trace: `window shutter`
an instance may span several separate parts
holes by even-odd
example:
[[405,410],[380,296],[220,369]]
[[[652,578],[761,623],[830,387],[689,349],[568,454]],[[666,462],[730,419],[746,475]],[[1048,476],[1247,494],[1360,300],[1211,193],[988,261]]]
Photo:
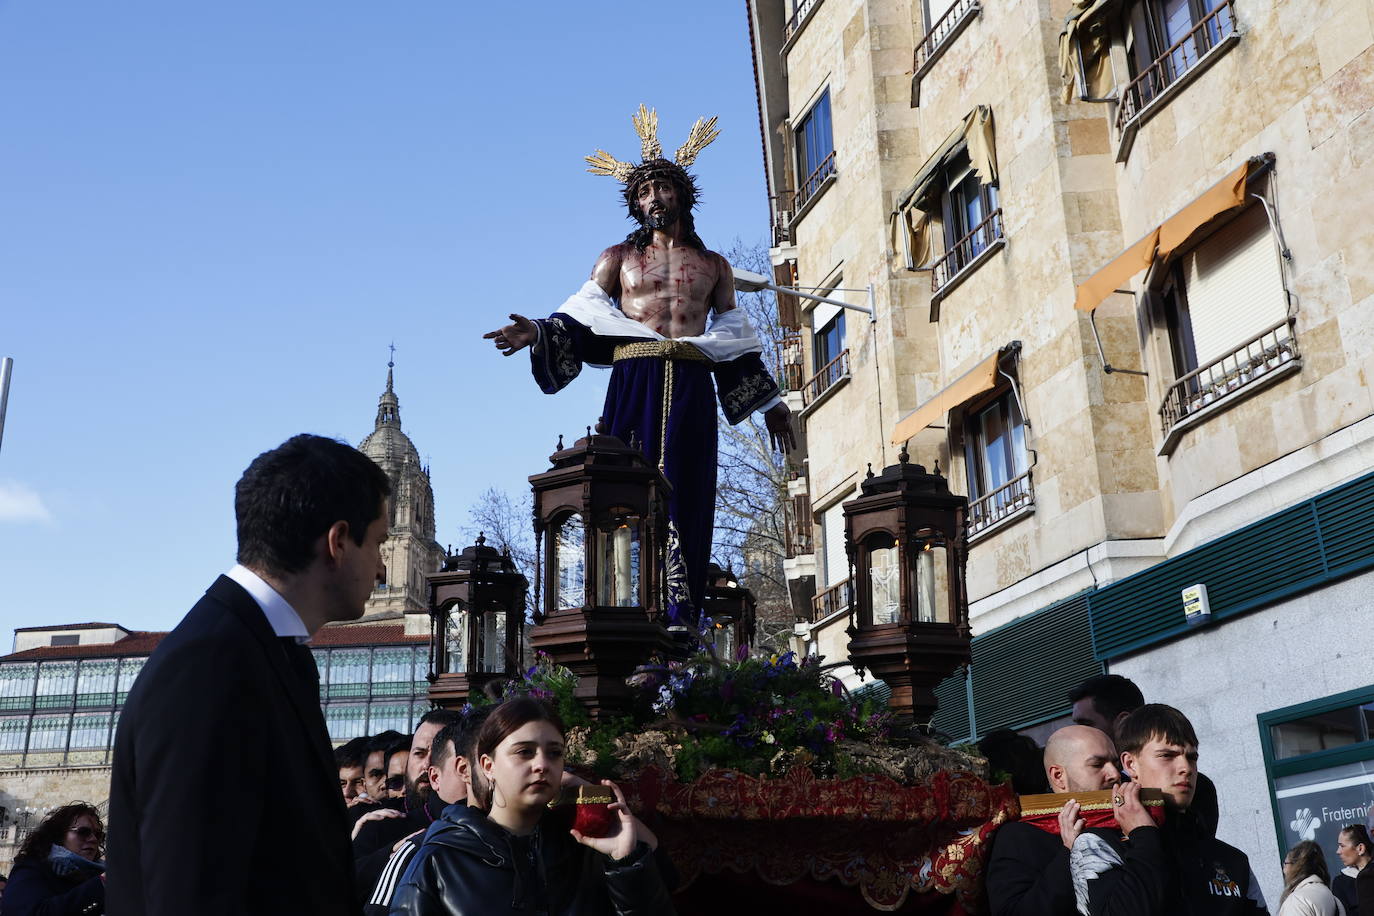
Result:
[[823,513],[823,524],[825,560],[825,586],[829,587],[844,581],[849,576],[848,561],[845,545],[845,530],[842,503],[838,503]]
[[817,303],[811,312],[811,325],[813,332],[819,332],[841,311],[840,307],[827,303]]
[[1280,265],[1268,221],[1262,206],[1253,206],[1204,241],[1185,256],[1186,293],[1198,365],[1203,366],[1232,351],[1246,341],[1281,322],[1287,314],[1287,303],[1283,289]]

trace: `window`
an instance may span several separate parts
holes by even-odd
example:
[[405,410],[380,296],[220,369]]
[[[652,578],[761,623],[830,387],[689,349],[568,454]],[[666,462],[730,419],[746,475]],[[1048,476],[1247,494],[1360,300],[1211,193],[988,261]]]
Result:
[[0,710],[29,709],[32,703],[37,669],[37,664],[31,662],[0,665]]
[[117,702],[122,704],[127,697],[128,693],[146,661],[146,657],[139,658],[127,658],[120,662],[117,685]]
[[1289,319],[1281,268],[1264,207],[1252,205],[1165,268],[1157,294],[1175,380],[1168,388],[1160,410],[1166,438],[1175,424],[1233,392],[1267,377],[1276,379],[1273,371],[1295,363],[1298,354]]
[[70,716],[35,716],[30,729],[29,752],[48,751],[60,751],[65,749]]
[[102,749],[110,744],[111,713],[100,713],[98,714],[81,714],[73,717],[70,745],[70,749]]
[[1190,71],[1214,49],[1237,34],[1232,0],[1135,0],[1122,11],[1122,31],[1131,80],[1122,94],[1117,123],[1122,128],[1169,87]]
[[982,256],[992,251],[994,243],[1002,242],[1003,234],[996,183],[983,183],[971,165],[968,153],[964,151],[956,156],[945,169],[941,205],[944,227],[945,254],[935,265],[931,280],[936,292],[947,290],[958,275],[979,262]]
[[969,534],[975,534],[1032,504],[1024,419],[1014,392],[1007,389],[989,401],[978,402],[967,411],[964,423],[964,451],[970,501],[969,516]]
[[411,693],[413,680],[411,647],[378,648],[373,651],[371,686],[372,695],[377,696],[403,695],[408,697]]
[[1338,830],[1347,823],[1365,823],[1374,809],[1374,687],[1368,687],[1259,715],[1258,722],[1280,853],[1285,853],[1300,840],[1312,839],[1323,849],[1330,872],[1335,875],[1342,867],[1335,854]]
[[328,696],[335,697],[367,696],[368,692],[369,662],[369,649],[348,649],[346,650],[333,650],[330,654],[330,665],[328,675]]
[[104,707],[114,706],[118,661],[111,659],[88,659],[80,662],[76,701],[78,706],[91,707],[97,706]]
[[797,162],[797,173],[801,178],[798,187],[794,209],[799,211],[821,188],[827,179],[835,173],[830,100],[828,87],[807,113],[801,118],[795,131]]
[[325,707],[325,717],[330,739],[335,742],[342,742],[366,734],[367,706],[359,704],[349,704],[345,705],[332,705]]
[[369,734],[376,734],[389,729],[393,729],[404,734],[411,730],[410,707],[410,702],[393,702],[377,703],[371,704],[367,729]]
[[810,406],[849,374],[848,352],[845,346],[845,317],[843,308],[825,303],[819,303],[812,311],[812,334],[813,364],[816,368],[815,373],[803,388],[803,401],[805,406]]
[[23,752],[29,723],[28,716],[0,718],[0,754],[14,754]]
[[77,663],[72,660],[62,662],[44,662],[39,665],[37,692],[35,703],[38,709],[47,708],[71,707],[75,689]]
[[55,635],[50,638],[50,646],[58,647],[67,646],[74,646],[79,644],[79,634],[68,634],[66,635]]
[[822,527],[824,555],[824,580],[827,587],[836,585],[848,579],[849,575],[848,558],[845,542],[845,527],[842,503],[837,503],[822,514]]

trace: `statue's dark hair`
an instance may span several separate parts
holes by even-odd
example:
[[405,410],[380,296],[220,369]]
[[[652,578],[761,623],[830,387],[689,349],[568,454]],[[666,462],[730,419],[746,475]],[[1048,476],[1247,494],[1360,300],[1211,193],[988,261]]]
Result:
[[679,219],[684,229],[685,241],[691,246],[703,251],[707,250],[705,244],[696,233],[692,212],[696,207],[700,195],[694,179],[684,168],[668,160],[659,158],[647,161],[632,170],[623,191],[629,218],[640,225],[626,237],[626,242],[633,244],[637,251],[642,252],[652,243],[653,230],[644,224],[644,215],[637,205],[637,191],[644,182],[653,179],[667,180],[677,192],[680,210]]

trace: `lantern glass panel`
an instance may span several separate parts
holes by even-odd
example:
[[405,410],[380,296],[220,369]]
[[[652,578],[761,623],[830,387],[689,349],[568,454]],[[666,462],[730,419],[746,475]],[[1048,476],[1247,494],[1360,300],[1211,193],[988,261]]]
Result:
[[494,609],[482,615],[480,657],[480,670],[489,673],[501,673],[505,671],[506,615]]
[[734,660],[737,649],[735,637],[735,627],[732,621],[726,619],[717,623],[717,627],[714,631],[714,646],[717,657],[724,662]]
[[574,512],[558,524],[553,535],[554,541],[552,578],[556,591],[556,605],[558,610],[583,607],[585,601],[585,528],[582,516]]
[[952,623],[949,607],[950,599],[950,589],[948,563],[948,552],[942,537],[917,537],[912,544],[915,559],[913,573],[914,583],[916,621],[923,623]]
[[453,605],[449,611],[444,638],[446,657],[445,670],[450,673],[464,673],[468,671],[467,662],[467,636],[469,621],[469,613],[460,605]]
[[897,546],[887,537],[869,543],[868,552],[868,570],[872,623],[876,625],[898,623],[900,615],[900,572]]
[[597,601],[600,606],[632,607],[639,605],[640,557],[640,520],[639,516],[618,514],[598,527],[596,534],[599,575]]

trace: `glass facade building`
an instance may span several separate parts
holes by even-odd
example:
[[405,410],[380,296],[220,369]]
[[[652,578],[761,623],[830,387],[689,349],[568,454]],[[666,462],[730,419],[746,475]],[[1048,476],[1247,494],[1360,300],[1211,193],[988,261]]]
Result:
[[[109,765],[111,761],[114,730],[132,684],[148,657],[104,657],[0,661],[0,769]],[[411,641],[404,644],[313,648],[320,675],[320,699],[332,741],[338,744],[353,737],[393,729],[407,734],[428,707],[429,644]],[[92,655],[104,647],[90,646]]]

